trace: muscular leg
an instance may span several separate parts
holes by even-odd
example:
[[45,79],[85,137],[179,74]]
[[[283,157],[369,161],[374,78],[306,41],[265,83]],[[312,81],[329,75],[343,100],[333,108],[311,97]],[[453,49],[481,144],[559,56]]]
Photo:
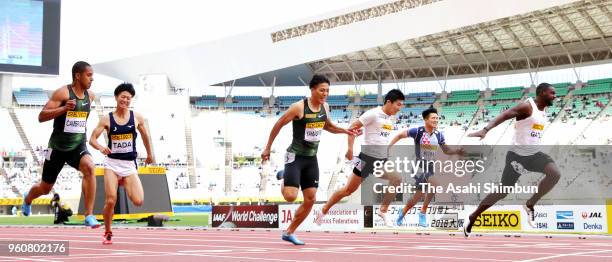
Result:
[[[395,187],[399,186],[401,182],[401,178],[398,174],[392,173],[386,173],[388,174],[384,174],[381,178],[387,180],[388,180],[388,185],[394,187]],[[386,213],[390,204],[397,194],[395,193],[388,192],[384,195],[380,211],[383,213]]]
[[110,169],[105,169],[104,175],[105,197],[105,202],[104,209],[103,213],[104,219],[105,232],[111,232],[111,228],[112,220],[114,214],[114,210],[117,198],[118,178],[116,174]]
[[142,185],[140,180],[137,174],[134,174],[124,178],[125,179],[124,186],[125,189],[128,197],[132,202],[133,204],[137,206],[141,206],[143,204],[144,198],[144,193]]
[[31,205],[32,201],[43,195],[45,195],[49,193],[52,189],[54,185],[55,184],[50,184],[43,181],[40,182],[32,186],[25,200],[25,201],[27,205]]
[[92,159],[89,154],[85,154],[80,160],[79,167],[79,171],[81,171],[83,175],[82,188],[84,196],[85,204],[85,216],[93,214],[93,209],[94,205],[96,188],[95,171],[95,167]]
[[560,172],[558,168],[554,162],[550,162],[545,166],[544,171],[545,177],[540,182],[538,186],[538,191],[525,203],[529,208],[533,208],[534,205],[546,194],[556,185],[560,178]]
[[342,188],[333,193],[333,194],[327,201],[322,209],[322,214],[327,214],[330,209],[338,202],[344,198],[350,195],[358,189],[361,183],[362,178],[353,173],[349,179],[348,183]]
[[317,189],[316,187],[312,187],[303,190],[302,192],[304,196],[304,202],[300,205],[296,211],[292,221],[287,230],[287,234],[292,235],[297,228],[306,218],[310,212],[313,206],[316,199],[316,195]]

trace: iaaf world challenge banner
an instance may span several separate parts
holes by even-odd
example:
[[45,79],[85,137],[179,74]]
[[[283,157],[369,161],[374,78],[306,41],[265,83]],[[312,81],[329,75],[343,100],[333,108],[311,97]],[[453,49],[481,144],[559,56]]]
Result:
[[278,228],[279,224],[279,210],[277,205],[264,205],[260,206],[213,206],[212,211],[212,227],[229,228]]

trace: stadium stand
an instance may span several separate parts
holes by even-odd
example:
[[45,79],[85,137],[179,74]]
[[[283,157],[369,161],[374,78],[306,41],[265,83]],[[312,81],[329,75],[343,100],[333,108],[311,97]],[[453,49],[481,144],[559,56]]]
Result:
[[18,90],[13,92],[17,105],[23,105],[44,106],[49,98],[42,88],[21,88]]
[[208,95],[205,95],[195,100],[194,106],[197,108],[202,109],[216,109],[219,107],[219,103],[217,97]]

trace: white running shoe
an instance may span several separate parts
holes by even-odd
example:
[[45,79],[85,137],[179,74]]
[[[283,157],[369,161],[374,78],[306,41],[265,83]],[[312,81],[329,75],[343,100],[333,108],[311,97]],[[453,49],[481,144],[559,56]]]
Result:
[[315,210],[315,223],[319,226],[321,226],[324,218],[325,214],[323,214],[322,209],[317,209],[319,210]]
[[523,207],[525,210],[527,214],[527,221],[529,225],[533,228],[536,228],[535,219],[535,212],[533,208],[529,208],[527,205],[523,205]]
[[381,212],[381,210],[378,210],[376,213],[383,221],[385,227],[392,227],[392,223],[387,220],[387,218],[386,213]]

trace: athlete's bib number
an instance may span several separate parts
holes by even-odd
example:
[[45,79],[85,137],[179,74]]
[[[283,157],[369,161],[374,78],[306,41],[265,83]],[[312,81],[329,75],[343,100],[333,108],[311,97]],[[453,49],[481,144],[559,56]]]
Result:
[[68,111],[66,115],[65,125],[64,128],[64,132],[69,133],[73,133],[82,134],[86,133],[86,128],[88,112],[70,111]]
[[312,122],[306,124],[305,131],[304,140],[310,142],[319,142],[320,140],[322,131],[325,124],[325,122]]
[[133,152],[133,135],[131,134],[119,134],[117,135],[111,135],[111,153],[129,153]]

